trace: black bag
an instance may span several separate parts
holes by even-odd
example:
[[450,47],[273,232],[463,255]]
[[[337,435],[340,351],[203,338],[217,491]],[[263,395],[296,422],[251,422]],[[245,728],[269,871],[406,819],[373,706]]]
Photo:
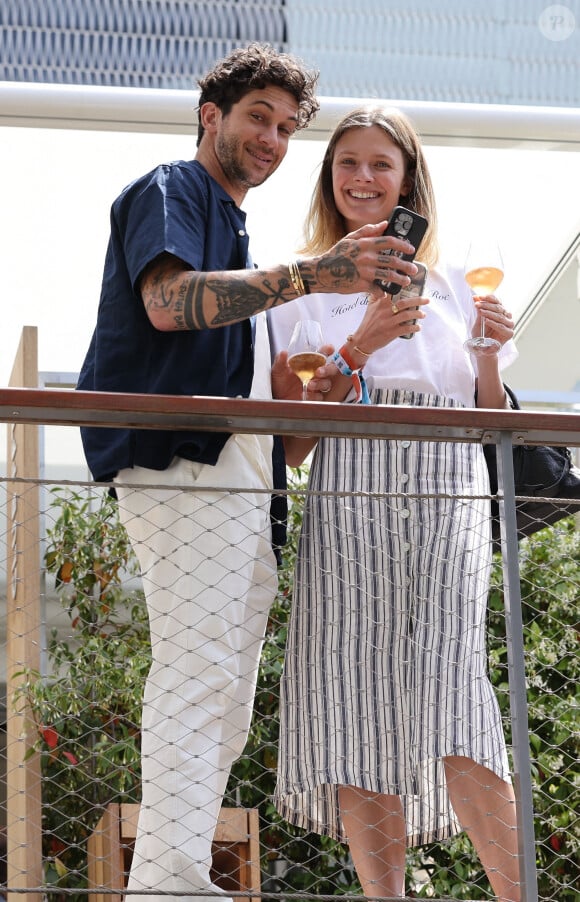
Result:
[[[534,496],[537,500],[516,502],[516,515],[518,539],[531,535],[537,531],[565,517],[580,511],[580,505],[555,504],[540,499],[547,498],[580,499],[580,471],[573,466],[570,450],[566,447],[534,445],[513,445],[513,456],[515,496]],[[485,444],[483,448],[489,473],[491,494],[496,494],[498,486],[496,444]],[[494,552],[500,549],[499,503],[492,499],[492,535]],[[519,402],[511,389],[504,385],[513,409],[520,409]]]

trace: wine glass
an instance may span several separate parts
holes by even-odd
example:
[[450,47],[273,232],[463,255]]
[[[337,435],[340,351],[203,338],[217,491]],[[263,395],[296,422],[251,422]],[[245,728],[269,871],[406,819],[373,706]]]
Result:
[[[504,276],[502,255],[499,246],[495,240],[479,239],[471,242],[464,265],[465,279],[471,288],[475,298],[492,294],[502,282]],[[471,338],[465,342],[464,347],[476,356],[494,355],[501,349],[501,343],[485,335],[485,320],[481,316],[481,334],[477,337]]]
[[307,400],[307,387],[317,368],[323,365],[326,361],[325,355],[319,350],[323,342],[322,331],[320,323],[312,320],[300,320],[295,325],[288,348],[288,365],[301,380],[303,387],[303,400]]

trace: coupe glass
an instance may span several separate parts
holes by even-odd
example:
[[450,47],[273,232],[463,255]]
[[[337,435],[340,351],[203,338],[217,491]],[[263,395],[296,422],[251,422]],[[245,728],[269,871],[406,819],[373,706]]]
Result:
[[288,348],[288,364],[300,379],[303,386],[303,400],[307,400],[307,387],[317,368],[323,365],[326,361],[325,355],[319,350],[323,343],[322,329],[319,322],[311,320],[301,320],[295,325]]

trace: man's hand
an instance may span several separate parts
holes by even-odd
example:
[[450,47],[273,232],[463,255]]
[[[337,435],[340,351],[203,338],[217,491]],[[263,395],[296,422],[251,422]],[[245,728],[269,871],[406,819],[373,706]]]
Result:
[[414,263],[403,260],[396,254],[413,252],[414,248],[404,239],[383,235],[387,220],[381,223],[364,226],[348,234],[328,251],[318,257],[310,259],[300,258],[300,271],[304,282],[308,284],[312,292],[337,293],[346,294],[362,291],[374,294],[385,294],[377,285],[377,281],[393,281],[405,288],[409,285],[411,277],[416,274],[417,268]]

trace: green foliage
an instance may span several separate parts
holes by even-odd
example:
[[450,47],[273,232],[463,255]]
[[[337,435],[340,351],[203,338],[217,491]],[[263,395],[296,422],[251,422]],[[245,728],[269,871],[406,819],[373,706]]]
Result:
[[[36,749],[42,759],[46,872],[46,882],[74,889],[86,887],[86,840],[108,801],[138,801],[140,776],[139,729],[142,691],[150,660],[146,608],[136,579],[137,567],[113,501],[105,494],[97,502],[82,495],[57,492],[53,506],[57,514],[48,534],[46,565],[70,620],[70,635],[64,639],[53,633],[49,649],[50,678],[30,673],[22,692],[29,703],[39,729]],[[579,778],[578,753],[578,599],[580,591],[580,536],[568,520],[521,543],[521,570],[529,699],[540,897],[575,901],[580,843],[577,796]],[[292,595],[294,562],[301,523],[306,471],[291,472],[289,538],[279,576],[279,593],[270,615],[260,668],[253,723],[245,754],[234,766],[225,802],[260,809],[264,875],[263,888],[265,893],[304,892],[314,896],[361,892],[346,847],[327,838],[303,834],[280,819],[271,802],[276,777],[279,689]],[[409,851],[406,880],[410,896],[458,899],[485,898],[492,893],[469,841],[463,834],[448,842]],[[491,678],[497,690],[505,723],[509,724],[503,583],[499,559],[493,571],[489,624]]]
[[138,800],[140,787],[140,715],[142,688],[150,661],[147,614],[141,589],[127,590],[126,582],[138,572],[125,532],[118,519],[116,504],[107,494],[98,499],[58,492],[52,506],[59,513],[47,533],[46,570],[54,575],[56,588],[70,622],[67,638],[60,638],[53,629],[48,650],[51,674],[46,677],[30,672],[20,692],[28,703],[38,729],[38,739],[30,753],[40,752],[43,783],[43,841],[47,883],[70,887],[86,885],[86,842],[107,803],[115,800]]
[[[540,898],[558,898],[559,902],[577,902],[580,879],[580,711],[579,707],[580,665],[578,646],[580,619],[580,533],[575,527],[574,518],[567,518],[551,528],[544,529],[520,544],[520,570],[529,731],[533,770],[533,796],[539,891]],[[494,571],[490,601],[490,651],[494,665],[491,674],[495,687],[505,687],[507,680],[507,652],[504,634],[504,591],[499,560]],[[509,699],[505,691],[498,696],[505,720],[509,726]]]

